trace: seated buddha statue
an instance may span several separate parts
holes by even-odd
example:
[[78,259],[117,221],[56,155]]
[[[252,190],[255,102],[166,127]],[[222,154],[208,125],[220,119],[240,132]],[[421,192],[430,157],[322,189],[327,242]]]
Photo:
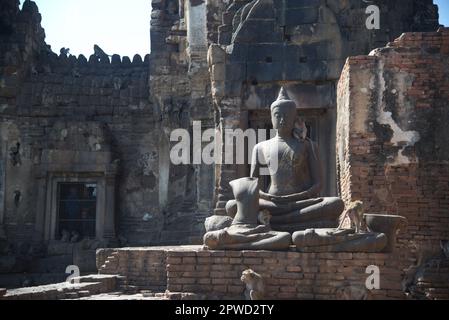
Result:
[[[286,91],[282,88],[278,98],[271,106],[272,127],[278,132],[274,138],[257,144],[253,150],[251,168],[251,177],[256,178],[261,177],[261,169],[266,170],[272,180],[267,190],[260,190],[259,206],[261,211],[268,211],[271,215],[271,226],[273,230],[293,232],[310,228],[332,228],[337,226],[339,217],[344,209],[344,202],[338,197],[320,197],[322,186],[322,169],[318,149],[315,143],[306,137],[297,124],[297,104],[289,98]],[[230,200],[226,207],[228,215],[235,216],[237,209],[237,204],[235,200]]]
[[236,200],[237,211],[232,223],[229,227],[219,230],[207,232],[204,236],[204,245],[208,248],[214,250],[218,249],[223,250],[287,250],[290,246],[292,242],[292,236],[287,232],[280,232],[274,231],[267,225],[260,224],[258,220],[259,212],[259,184],[257,178],[242,178],[230,182]]

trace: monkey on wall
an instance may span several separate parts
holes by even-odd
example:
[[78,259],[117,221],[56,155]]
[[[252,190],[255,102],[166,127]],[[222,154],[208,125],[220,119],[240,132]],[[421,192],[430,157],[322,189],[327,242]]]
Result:
[[243,271],[241,281],[246,284],[245,295],[246,300],[262,300],[265,295],[265,288],[263,279],[261,275],[257,273],[250,269]]

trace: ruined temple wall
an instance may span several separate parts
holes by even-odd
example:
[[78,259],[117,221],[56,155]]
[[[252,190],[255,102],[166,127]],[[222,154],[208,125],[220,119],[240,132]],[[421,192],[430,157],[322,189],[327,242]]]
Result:
[[[197,216],[198,211],[207,212],[212,206],[213,167],[171,166],[169,154],[171,145],[169,138],[172,130],[178,128],[190,129],[193,116],[204,121],[206,126],[214,126],[207,94],[209,79],[206,67],[188,72],[192,63],[186,46],[172,43],[169,32],[180,19],[177,1],[154,1],[151,32],[152,56],[128,58],[115,55],[108,59],[56,56],[46,44],[44,31],[40,25],[41,17],[35,4],[28,0],[20,11],[16,1],[11,0],[2,12],[2,21],[10,26],[1,39],[1,84],[0,91],[2,143],[1,154],[0,225],[10,243],[15,243],[13,251],[27,251],[32,240],[41,240],[42,236],[37,230],[39,199],[45,198],[37,179],[42,174],[39,170],[43,163],[42,154],[49,150],[64,150],[101,152],[107,150],[119,168],[116,180],[116,228],[122,244],[145,245],[164,243],[184,243],[193,241],[192,236],[201,236],[204,219]],[[20,165],[14,165],[11,155],[17,143],[21,143],[19,151]],[[185,41],[186,31],[181,28],[173,33]],[[68,168],[64,174],[70,174],[70,158],[59,161]],[[83,133],[71,135],[78,126]],[[202,58],[206,66],[206,49]]]
[[[95,151],[111,150],[116,159],[120,160],[120,169],[117,181],[117,210],[119,233],[131,241],[143,239],[149,243],[159,240],[157,232],[162,227],[154,222],[143,222],[142,218],[147,212],[156,218],[159,214],[157,186],[158,171],[157,166],[157,155],[158,145],[154,138],[158,133],[155,127],[152,107],[148,99],[148,60],[114,64],[85,63],[77,61],[72,64],[64,57],[60,57],[49,65],[48,73],[31,74],[24,82],[18,94],[14,113],[6,116],[2,125],[8,145],[11,148],[18,141],[21,145],[20,153],[22,164],[14,167],[8,160],[6,185],[10,188],[6,194],[11,195],[11,188],[21,191],[21,201],[17,205],[12,202],[11,197],[6,197],[6,224],[17,223],[21,216],[26,216],[26,223],[34,221],[37,194],[35,175],[41,162],[42,149],[82,151],[88,149]],[[95,126],[105,126],[108,136],[104,137],[97,132],[83,132],[84,137],[69,139],[67,132],[72,125],[83,131],[84,123],[91,123]],[[17,231],[9,233],[18,235]]]
[[[209,57],[213,99],[220,118],[221,136],[224,140],[224,129],[244,129],[270,126],[269,115],[269,106],[276,98],[280,87],[284,86],[292,99],[297,102],[299,113],[310,127],[311,137],[319,145],[323,162],[325,183],[323,195],[338,195],[335,157],[336,91],[337,82],[347,57],[362,54],[368,54],[370,50],[384,45],[406,31],[435,31],[438,27],[438,10],[432,1],[376,1],[380,15],[380,29],[367,29],[366,22],[368,17],[366,10],[369,4],[356,0],[343,1],[305,0],[290,1],[272,0],[236,0],[230,2],[222,16],[223,24],[219,27],[218,41],[210,46]],[[216,174],[217,214],[224,214],[225,203],[232,197],[229,181],[249,174],[247,166],[232,166],[222,165],[217,168]],[[221,149],[221,158],[226,156]]]
[[[18,93],[26,77],[26,73],[31,67],[35,58],[35,53],[42,46],[45,35],[43,30],[40,25],[41,17],[35,4],[28,1],[24,3],[22,10],[19,10],[19,3],[15,0],[9,0],[1,2],[0,21],[1,26],[0,37],[0,101],[2,125],[1,124],[0,173],[0,240],[5,240],[8,235],[5,231],[4,224],[8,214],[5,203],[8,198],[14,201],[14,196],[15,187],[7,185],[7,167],[8,167],[10,151],[8,147],[8,123],[4,121],[9,113],[14,114],[17,103]],[[22,223],[20,233],[25,236],[33,233],[34,227],[32,223]],[[24,173],[26,177],[31,174],[28,169]],[[13,127],[12,134],[15,135],[17,131]]]
[[[143,222],[142,217],[149,212],[156,220],[159,213],[157,186],[157,156],[158,144],[153,137],[157,135],[150,105],[141,95],[148,95],[146,78],[147,73],[141,70],[136,73],[145,77],[129,81],[133,84],[144,82],[140,92],[138,86],[132,89],[118,90],[113,89],[111,76],[96,75],[76,78],[85,85],[64,83],[64,77],[52,74],[50,83],[37,76],[25,81],[24,90],[30,90],[31,94],[21,93],[17,99],[22,100],[17,107],[18,116],[4,119],[2,128],[9,147],[14,146],[16,142],[20,142],[21,166],[14,166],[7,159],[6,174],[5,224],[21,226],[20,220],[25,218],[25,223],[32,223],[34,219],[37,197],[35,174],[40,163],[43,149],[81,151],[87,148],[98,152],[105,148],[111,149],[116,159],[120,159],[120,170],[117,182],[117,210],[119,233],[132,241],[143,239],[148,243],[159,241],[157,232],[162,227],[153,221]],[[81,131],[87,122],[100,126],[106,125],[108,133],[107,141],[97,133],[86,131],[84,137],[65,142],[68,129],[72,126],[78,127]],[[17,190],[21,192],[21,199],[17,204],[11,195]],[[13,238],[20,235],[17,229],[15,232],[8,232]],[[116,98],[106,94],[115,90]],[[72,80],[71,76],[65,77],[66,81]],[[121,76],[122,81],[131,79]],[[61,163],[68,160],[62,158]],[[30,238],[32,233],[26,233]],[[64,104],[69,100],[69,105]],[[131,100],[139,103],[134,104]]]
[[[137,57],[132,60],[114,56],[111,62],[92,59],[58,57],[50,51],[44,41],[45,33],[40,25],[41,17],[34,2],[26,1],[21,12],[16,0],[2,1],[2,22],[11,28],[11,33],[2,35],[0,44],[1,56],[0,100],[2,123],[2,136],[0,185],[0,224],[9,220],[8,235],[13,239],[32,238],[36,213],[34,209],[39,190],[35,180],[42,150],[55,148],[81,150],[95,147],[84,142],[101,138],[95,134],[97,127],[105,127],[110,139],[102,146],[111,151],[120,161],[116,198],[118,233],[128,239],[128,244],[183,243],[200,240],[205,216],[211,214],[214,203],[214,187],[216,177],[220,188],[228,188],[227,182],[235,177],[235,166],[218,168],[215,175],[213,166],[199,165],[174,166],[170,164],[169,152],[174,143],[169,141],[170,133],[176,128],[191,130],[194,119],[202,121],[203,129],[218,128],[223,124],[238,128],[246,112],[236,111],[242,101],[258,103],[257,108],[267,106],[277,91],[283,69],[292,70],[294,83],[325,78],[334,79],[338,77],[338,62],[328,78],[320,73],[313,78],[310,71],[316,67],[315,59],[303,61],[297,45],[305,46],[312,52],[322,52],[318,58],[336,60],[329,44],[332,30],[339,29],[342,36],[353,44],[351,53],[367,51],[365,37],[372,47],[404,29],[411,20],[417,21],[413,28],[432,28],[435,24],[435,13],[430,1],[422,2],[426,15],[417,17],[417,6],[406,1],[399,20],[390,13],[387,21],[400,21],[377,32],[384,35],[378,37],[361,33],[366,15],[359,2],[353,11],[337,1],[310,1],[292,8],[303,28],[309,28],[311,20],[323,22],[317,34],[308,36],[305,43],[295,35],[294,20],[289,31],[292,36],[293,60],[272,54],[284,43],[262,47],[256,38],[249,41],[259,55],[248,56],[214,56],[211,62],[212,82],[208,70],[206,52],[211,43],[226,44],[232,34],[233,1],[198,1],[154,0],[151,23],[151,56],[142,61]],[[63,133],[77,122],[87,124],[90,137],[80,138],[74,146],[63,146]],[[332,105],[335,98],[331,86],[318,86],[319,106]],[[10,149],[20,140],[21,144],[19,152],[22,162],[21,167],[11,166]],[[251,85],[252,77],[260,72],[268,81],[266,85]],[[224,97],[222,106],[212,100],[212,91]],[[327,119],[323,127],[332,127],[335,123]],[[246,75],[246,64],[253,65],[252,71]],[[279,69],[279,59],[289,62]],[[394,11],[389,7],[381,10],[383,14]],[[242,82],[249,91],[241,93]],[[282,2],[274,1],[275,8],[280,8]],[[233,98],[231,92],[238,91],[238,97]],[[274,60],[270,63],[265,60],[269,55]],[[20,197],[16,199],[14,191],[20,191]],[[223,204],[227,198],[222,194],[220,199]],[[228,63],[222,74],[219,68]],[[249,1],[238,1],[240,6]],[[333,15],[336,20],[325,20]],[[255,21],[254,30],[259,30]],[[322,41],[312,46],[317,39]]]
[[[214,16],[208,16],[208,9],[214,6],[215,1],[181,1],[166,0],[153,2],[151,30],[152,56],[150,70],[150,81],[151,99],[161,120],[160,155],[165,160],[160,162],[159,194],[163,210],[166,214],[166,224],[162,237],[172,243],[190,243],[194,233],[196,241],[201,241],[204,220],[212,212],[214,193],[214,166],[200,164],[172,165],[169,156],[169,151],[177,142],[170,141],[170,135],[175,129],[182,128],[192,132],[193,121],[201,121],[202,131],[215,127],[214,112],[210,91],[210,79],[207,66],[207,54],[209,31],[208,27]],[[173,197],[173,189],[176,185],[185,190],[184,197]],[[191,149],[192,153],[200,151]],[[166,181],[173,181],[169,185]]]
[[[4,53],[1,95],[4,136],[2,159],[6,162],[1,177],[10,177],[1,185],[8,188],[0,193],[6,195],[6,206],[0,217],[8,215],[10,223],[8,234],[15,238],[32,238],[35,216],[33,205],[39,196],[35,179],[41,150],[52,146],[54,137],[66,129],[61,123],[89,122],[94,126],[106,126],[109,137],[107,146],[120,162],[116,196],[117,230],[131,245],[182,243],[198,241],[203,231],[204,218],[212,211],[213,203],[214,167],[205,165],[171,165],[170,150],[175,143],[170,141],[170,134],[174,129],[183,128],[191,132],[193,120],[201,121],[203,130],[215,127],[214,114],[210,93],[210,80],[207,68],[207,46],[217,35],[218,26],[226,1],[153,1],[151,17],[151,55],[142,61],[140,57],[122,59],[115,55],[110,59],[56,56],[44,42],[45,34],[40,25],[41,17],[35,4],[28,0],[21,12],[16,1],[10,0],[3,20],[10,22],[11,34],[2,38],[2,49]],[[21,143],[21,168],[8,168],[8,153],[17,142]],[[11,194],[20,190],[21,202],[17,209]],[[65,149],[81,150],[82,140],[76,145]],[[23,224],[21,216],[26,217]]]
[[385,213],[402,215],[408,218],[408,227],[400,236],[400,245],[409,245],[413,243],[428,250],[439,248],[439,240],[449,239],[449,150],[447,146],[447,123],[449,119],[447,104],[449,97],[449,29],[441,28],[438,32],[420,33],[406,33],[386,47],[375,50],[368,56],[351,57],[347,61],[340,80],[338,90],[338,153],[342,194],[345,202],[361,200],[365,203],[365,211],[369,213]]

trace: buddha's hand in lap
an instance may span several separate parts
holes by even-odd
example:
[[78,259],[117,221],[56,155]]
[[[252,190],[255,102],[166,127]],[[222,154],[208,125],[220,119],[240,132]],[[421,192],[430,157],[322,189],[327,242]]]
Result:
[[310,193],[306,191],[300,193],[281,196],[272,195],[261,191],[260,194],[260,198],[266,200],[276,203],[283,204],[291,203],[294,202],[305,201],[313,199],[313,197],[311,197]]
[[260,197],[262,199],[276,203],[287,203],[293,201],[290,199],[292,199],[290,195],[286,196],[280,196],[272,195],[267,193],[261,192]]

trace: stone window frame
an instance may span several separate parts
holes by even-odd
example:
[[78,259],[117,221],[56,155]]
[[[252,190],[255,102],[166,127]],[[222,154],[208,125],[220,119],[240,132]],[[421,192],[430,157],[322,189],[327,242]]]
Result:
[[58,187],[58,183],[87,182],[97,183],[96,233],[95,231],[95,239],[106,242],[112,242],[116,241],[116,214],[115,209],[116,197],[116,180],[118,169],[117,165],[111,161],[113,155],[109,152],[87,152],[84,158],[99,160],[95,163],[66,163],[53,160],[60,159],[62,155],[69,159],[76,156],[76,152],[55,151],[44,153],[53,155],[44,157],[51,160],[41,165],[40,170],[36,170],[36,177],[38,184],[38,198],[35,230],[38,237],[44,241],[53,241],[57,239],[56,231],[57,217]]
[[59,220],[58,213],[58,200],[59,202],[58,187],[60,183],[95,183],[97,188],[95,226],[95,237],[96,239],[104,237],[105,205],[106,197],[106,178],[100,175],[86,174],[58,174],[51,173],[49,179],[50,182],[47,186],[47,202],[49,206],[46,212],[48,215],[45,220],[46,221],[45,230],[45,240],[56,240],[58,235],[56,233]]

